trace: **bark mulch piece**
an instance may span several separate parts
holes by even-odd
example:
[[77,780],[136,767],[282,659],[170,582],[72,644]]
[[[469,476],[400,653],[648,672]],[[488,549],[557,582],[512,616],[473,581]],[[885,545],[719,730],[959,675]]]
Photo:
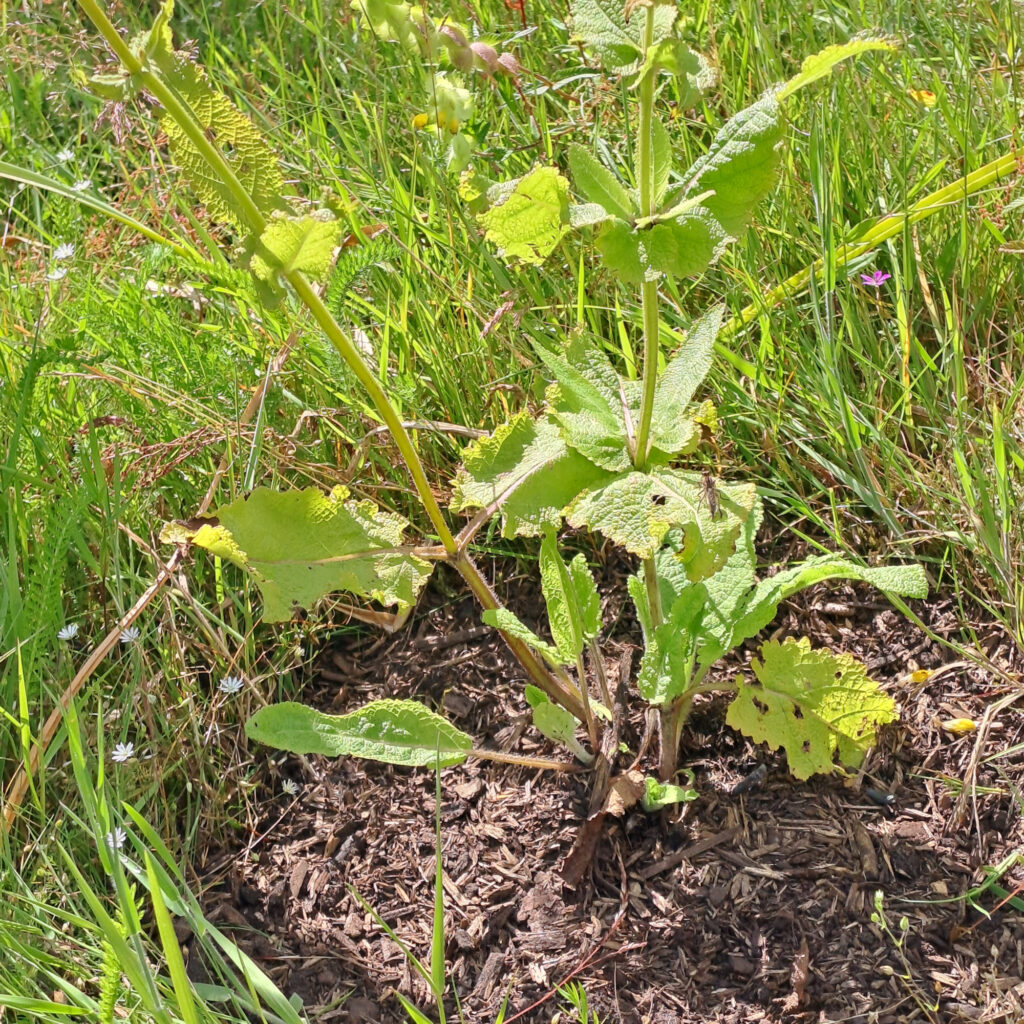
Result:
[[[725,727],[723,700],[698,705],[685,736],[685,763],[695,771],[701,799],[673,815],[609,818],[583,882],[573,891],[558,872],[589,809],[589,777],[475,762],[443,772],[442,822],[448,964],[467,1021],[493,1021],[507,992],[510,1020],[571,975],[604,1021],[640,1024],[786,1022],[1024,1021],[1024,915],[990,888],[970,908],[961,897],[987,880],[986,870],[1024,851],[1024,719],[1007,680],[953,655],[865,589],[828,587],[804,593],[773,625],[782,635],[799,634],[859,656],[901,705],[900,723],[886,731],[858,781],[831,777],[800,783],[788,776],[783,759]],[[434,880],[434,783],[432,773],[351,760],[300,759],[258,750],[267,798],[257,834],[212,851],[207,863],[207,913],[226,927],[287,993],[299,993],[315,1021],[404,1021],[394,988],[428,1008],[425,988],[404,957],[351,892],[356,890],[419,957],[428,957]],[[521,672],[491,631],[479,628],[473,606],[430,591],[410,628],[383,641],[370,636],[329,652],[304,697],[319,707],[340,713],[378,696],[414,696],[443,709],[481,745],[552,757],[552,750],[530,729]],[[952,604],[940,600],[917,610],[934,634],[955,635]],[[1024,856],[997,879],[1004,893],[1024,887]],[[522,1021],[551,1021],[560,1006],[556,997],[520,1016]],[[613,630],[609,651],[627,650],[632,626],[623,620]],[[511,604],[528,615],[541,606],[528,584]],[[983,728],[958,736],[941,724],[970,717]],[[994,641],[988,656],[1009,670],[1021,668]],[[285,775],[302,783],[298,799],[280,795]],[[871,921],[879,892],[885,927]],[[748,655],[735,658],[728,671],[742,671]],[[642,721],[626,739],[636,751]]]

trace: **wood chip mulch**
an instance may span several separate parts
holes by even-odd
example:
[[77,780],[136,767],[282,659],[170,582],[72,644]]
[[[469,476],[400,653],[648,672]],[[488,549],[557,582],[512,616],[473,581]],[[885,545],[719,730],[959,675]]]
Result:
[[[601,1021],[646,1024],[786,1022],[1018,1022],[1024,1020],[1024,855],[1024,744],[1019,665],[1009,644],[989,643],[988,658],[1010,675],[980,668],[909,623],[867,589],[830,586],[808,591],[781,612],[771,629],[856,654],[901,705],[900,723],[885,732],[859,778],[792,779],[781,755],[756,747],[724,725],[724,701],[698,704],[684,738],[684,762],[695,771],[700,800],[672,813],[609,818],[581,885],[568,889],[559,872],[588,810],[590,777],[474,761],[443,773],[442,829],[448,971],[467,1021],[491,1022],[508,993],[507,1021],[577,1020],[551,989],[568,978],[582,983]],[[250,835],[211,838],[204,869],[207,911],[320,1023],[405,1021],[395,989],[430,1011],[425,989],[400,950],[351,892],[358,892],[419,957],[429,955],[434,873],[434,775],[352,760],[304,759],[253,749],[259,769],[259,816]],[[379,696],[415,697],[439,707],[482,746],[550,757],[559,755],[530,728],[521,672],[467,601],[430,591],[409,628],[383,640],[370,636],[328,651],[303,697],[317,706],[340,713]],[[935,635],[957,636],[951,602],[940,599],[914,608]],[[635,630],[622,609],[612,608],[608,660],[630,650]],[[512,605],[536,615],[538,595],[525,586]],[[942,725],[962,717],[979,728],[959,736]],[[638,718],[625,738],[635,752],[643,724]],[[281,793],[284,777],[301,785],[297,798]],[[726,668],[742,672],[750,653],[741,653]],[[1009,863],[995,881],[986,871]]]

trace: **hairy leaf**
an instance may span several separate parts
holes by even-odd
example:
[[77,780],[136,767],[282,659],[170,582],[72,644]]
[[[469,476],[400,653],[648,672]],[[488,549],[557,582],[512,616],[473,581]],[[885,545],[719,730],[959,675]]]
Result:
[[768,93],[752,105],[730,118],[717,134],[708,152],[694,163],[684,176],[686,183],[682,198],[709,191],[715,194],[702,203],[729,238],[738,238],[746,228],[756,205],[765,198],[773,186],[780,161],[779,147],[784,136],[778,102],[774,94]]
[[562,439],[557,425],[545,418],[534,419],[524,412],[496,429],[493,434],[476,442],[465,451],[463,468],[456,477],[451,505],[453,511],[477,508],[493,508],[503,515],[503,537],[541,535],[547,527],[560,527],[562,519],[562,510],[582,491],[611,479],[612,475],[568,447]]
[[283,702],[262,708],[246,721],[245,731],[248,738],[275,748],[298,754],[319,754],[332,757],[349,755],[400,765],[415,767],[432,766],[447,767],[463,763],[473,747],[472,739],[442,717],[416,701],[384,699],[372,702],[348,714],[330,715],[299,703]]
[[574,527],[596,530],[640,558],[653,555],[671,528],[680,527],[683,534],[682,547],[676,556],[684,566],[690,580],[701,580],[722,566],[731,553],[743,522],[754,505],[756,491],[752,484],[719,484],[718,505],[713,510],[704,498],[701,475],[658,467],[648,473],[628,472],[583,493],[566,509],[566,520]]
[[349,491],[337,486],[328,496],[317,488],[279,492],[263,487],[201,519],[166,525],[160,536],[166,542],[189,541],[251,572],[264,598],[264,619],[273,622],[290,619],[298,608],[308,608],[324,595],[340,589],[404,609],[410,607],[432,571],[432,563],[400,550],[407,521],[392,513],[381,512],[373,502],[347,500]]
[[595,638],[601,629],[601,600],[592,574],[589,569],[585,555],[578,553],[568,565],[568,570],[579,611],[584,639],[589,641]]
[[569,182],[553,167],[539,166],[524,177],[495,192],[491,206],[478,216],[488,241],[497,246],[503,256],[539,266],[549,256],[569,226]]
[[573,181],[578,191],[588,202],[603,207],[609,214],[628,221],[634,214],[634,205],[627,191],[611,171],[601,164],[590,151],[575,143],[569,146],[568,159]]
[[815,557],[761,581],[749,593],[745,602],[737,610],[739,617],[731,623],[731,629],[725,650],[729,650],[758,633],[774,619],[779,604],[799,591],[816,583],[831,579],[839,579],[866,582],[885,592],[912,598],[925,598],[928,592],[927,576],[919,565],[864,567],[837,555],[829,555]]
[[536,351],[555,378],[555,383],[546,392],[549,414],[560,424],[564,441],[596,464],[608,470],[624,470],[631,464],[622,405],[623,381],[612,366],[606,354],[582,335],[571,342],[564,356],[552,354],[538,345]]
[[318,281],[323,281],[327,278],[334,252],[341,238],[343,226],[331,217],[306,215],[300,216],[273,216],[259,239],[257,247],[250,260],[250,267],[257,278],[264,281],[273,281],[279,273],[300,272]]
[[757,742],[767,742],[772,749],[784,747],[791,772],[799,779],[834,770],[836,756],[842,764],[857,767],[874,741],[877,727],[896,719],[895,703],[868,677],[865,667],[850,655],[811,649],[809,639],[789,639],[781,643],[772,640],[761,648],[761,659],[751,662],[757,681],[751,685],[739,678],[737,695],[728,709],[727,723]]
[[783,101],[801,89],[827,75],[841,62],[864,53],[874,51],[896,52],[899,48],[897,41],[890,38],[866,36],[857,36],[846,43],[827,47],[818,53],[808,57],[802,63],[800,72],[783,85],[777,92],[778,100]]
[[641,249],[641,238],[626,221],[614,218],[603,222],[595,240],[595,246],[601,255],[603,264],[627,284],[639,284],[643,282],[648,264],[645,251]]
[[696,103],[700,96],[713,82],[714,77],[707,62],[678,37],[670,36],[655,43],[646,53],[639,69],[636,84],[642,83],[646,77],[664,71],[676,76],[679,82],[680,99],[679,104],[680,109],[689,109]]
[[569,664],[575,661],[575,657],[565,657],[559,648],[541,639],[523,623],[507,608],[485,609],[480,615],[483,623],[494,627],[511,637],[522,641],[540,654],[554,666]]
[[585,643],[581,611],[570,574],[558,550],[557,541],[554,531],[549,530],[542,541],[539,561],[542,587],[551,631],[555,644],[566,664],[574,664],[582,652]]
[[[203,69],[190,63],[183,54],[166,55],[161,74],[184,100],[205,134],[220,151],[237,179],[260,213],[266,216],[275,211],[289,208],[283,197],[284,183],[274,152],[265,142],[254,125],[227,97],[212,88]],[[248,216],[230,188],[200,152],[179,123],[164,110],[158,115],[161,127],[167,135],[171,156],[199,200],[215,220],[226,221],[246,232],[250,229]]]
[[[607,69],[626,74],[633,72],[643,56],[644,16],[626,19],[624,0],[572,0],[570,7],[574,37],[595,51]],[[655,9],[654,41],[658,42],[670,34],[677,16],[675,5],[661,4]]]
[[[699,584],[686,588],[674,603],[664,623],[654,629],[652,635],[647,638],[636,685],[642,696],[651,704],[664,705],[684,692],[690,683],[696,639],[696,632],[705,599],[703,587]],[[647,595],[644,586],[643,595],[646,604]]]
[[725,306],[717,306],[691,325],[684,343],[668,362],[657,383],[651,425],[651,445],[670,455],[683,451],[691,441],[695,433],[694,421],[688,410],[694,395],[710,369],[714,351],[714,343],[721,326]]

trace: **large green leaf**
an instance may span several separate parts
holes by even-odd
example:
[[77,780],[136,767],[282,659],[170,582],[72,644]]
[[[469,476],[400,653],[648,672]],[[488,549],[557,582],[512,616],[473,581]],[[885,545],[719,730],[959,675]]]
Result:
[[757,204],[767,196],[774,184],[780,161],[779,147],[784,137],[784,127],[775,93],[768,93],[752,105],[730,118],[717,134],[708,152],[698,159],[684,175],[685,186],[681,199],[709,191],[715,193],[702,203],[729,238],[738,238],[746,228]]
[[372,702],[348,714],[330,715],[299,703],[283,702],[262,708],[246,721],[245,730],[248,738],[275,748],[298,754],[319,754],[333,757],[349,755],[405,766],[452,766],[464,762],[473,746],[472,739],[442,717],[415,701],[385,699]]
[[566,446],[556,424],[544,417],[534,419],[524,412],[497,428],[493,434],[476,442],[465,450],[463,468],[456,477],[451,505],[453,511],[480,508],[500,509],[503,519],[503,537],[541,535],[547,527],[560,527],[562,511],[581,491],[612,479],[613,475]]
[[772,640],[761,648],[761,659],[751,662],[757,681],[751,685],[739,678],[737,694],[727,712],[727,723],[757,742],[765,742],[773,749],[784,747],[791,772],[799,779],[834,770],[836,756],[842,764],[857,767],[874,741],[877,727],[896,718],[895,704],[867,675],[865,667],[850,655],[811,649],[809,639],[789,639],[781,643]]
[[647,558],[657,552],[670,528],[682,528],[683,542],[677,556],[691,580],[703,579],[721,567],[731,554],[741,527],[754,505],[756,492],[752,484],[719,484],[717,508],[709,507],[700,474],[658,467],[648,473],[628,472],[582,493],[566,510],[566,520],[574,527],[596,530],[632,553]]
[[[635,70],[644,55],[643,42],[645,16],[642,11],[626,22],[624,0],[572,0],[570,7],[572,17],[573,37],[595,51],[607,69],[627,74]],[[670,35],[677,16],[675,4],[658,4],[655,13],[654,39],[656,43]]]
[[758,633],[774,619],[780,603],[806,587],[831,579],[841,579],[868,583],[884,592],[911,598],[925,598],[928,592],[927,578],[922,568],[916,565],[865,567],[837,555],[827,554],[818,556],[784,570],[772,577],[760,581],[749,593],[742,605],[736,608],[737,617],[729,624],[731,628],[720,654],[716,648],[709,649],[708,656],[717,657]]
[[247,496],[194,521],[166,524],[160,538],[166,542],[191,542],[251,572],[264,598],[264,619],[272,622],[290,619],[298,608],[308,608],[327,593],[342,590],[404,609],[411,606],[432,572],[432,563],[400,549],[407,522],[396,514],[381,512],[373,502],[348,500],[348,489],[337,486],[328,496],[317,488],[279,492],[260,487]]
[[487,240],[496,246],[504,257],[539,265],[549,256],[569,226],[569,183],[554,167],[539,166],[524,177],[487,193],[492,205],[477,217],[485,231]]

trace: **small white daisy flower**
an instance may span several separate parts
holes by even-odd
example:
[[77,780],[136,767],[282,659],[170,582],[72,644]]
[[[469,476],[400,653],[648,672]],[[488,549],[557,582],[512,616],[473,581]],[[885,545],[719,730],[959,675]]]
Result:
[[127,837],[125,830],[120,827],[116,827],[113,831],[106,834],[105,840],[110,849],[115,850],[121,849]]
[[223,678],[218,685],[218,690],[222,693],[229,696],[237,694],[244,685],[244,680],[238,676],[231,675]]
[[72,641],[77,635],[80,628],[78,623],[72,622],[62,627],[57,634],[57,639],[64,641]]
[[130,626],[120,633],[120,642],[126,645],[134,643],[139,639],[140,633],[139,629],[135,626]]
[[54,249],[53,256],[54,260],[61,261],[70,259],[74,256],[75,250],[75,244],[68,242],[59,245]]
[[111,755],[112,762],[120,763],[124,763],[132,759],[135,754],[134,742],[127,742],[125,743],[118,743],[113,749]]
[[66,163],[70,161],[74,158],[74,153],[71,149],[65,148],[55,154],[55,159],[62,163]]
[[87,179],[81,179],[71,184],[70,189],[75,192],[83,192],[89,190],[92,186],[91,180]]
[[61,280],[66,276],[68,271],[66,267],[56,267],[47,273],[46,279],[53,282]]
[[291,779],[284,779],[281,784],[282,792],[289,796],[297,796],[300,788],[298,783]]

